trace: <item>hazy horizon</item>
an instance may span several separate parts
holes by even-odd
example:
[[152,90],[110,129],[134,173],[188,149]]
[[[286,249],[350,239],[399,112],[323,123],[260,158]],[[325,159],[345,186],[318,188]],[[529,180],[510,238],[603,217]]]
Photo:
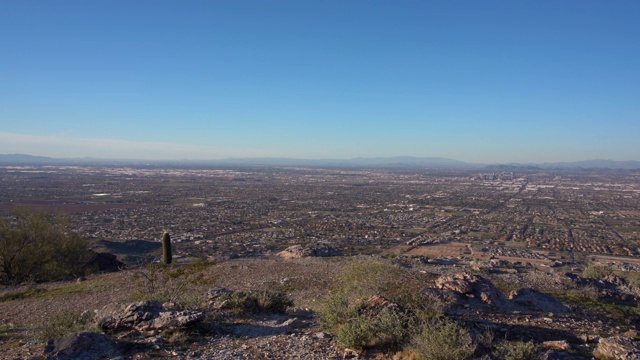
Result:
[[640,160],[637,137],[640,132],[640,48],[634,44],[640,36],[640,3],[633,1],[608,2],[588,1],[576,2],[432,1],[428,2],[354,1],[224,1],[208,2],[182,1],[90,2],[73,0],[64,2],[8,1],[0,3],[0,75],[0,154],[16,153],[63,158],[89,157],[158,160],[199,160],[258,157],[281,157],[303,159],[341,159],[403,156],[448,158],[471,163],[541,163],[603,159],[621,161]]
[[336,165],[353,166],[385,166],[449,167],[465,167],[514,165],[519,166],[556,166],[572,168],[585,166],[599,168],[631,169],[640,168],[640,161],[632,159],[623,160],[601,159],[585,159],[573,161],[539,162],[470,162],[453,158],[400,156],[382,157],[325,158],[266,157],[238,157],[191,159],[187,158],[175,159],[121,158],[112,158],[84,156],[80,157],[49,157],[45,155],[36,155],[20,153],[12,153],[6,154],[0,153],[0,162],[13,165],[24,164],[38,164],[38,159],[44,157],[53,164],[71,161],[78,164],[83,164],[86,160],[88,165],[94,161],[108,163],[112,161],[131,163],[147,162],[159,164],[166,163],[170,164],[179,163],[186,165],[191,164],[205,163],[224,165],[250,165],[273,166],[332,166]]

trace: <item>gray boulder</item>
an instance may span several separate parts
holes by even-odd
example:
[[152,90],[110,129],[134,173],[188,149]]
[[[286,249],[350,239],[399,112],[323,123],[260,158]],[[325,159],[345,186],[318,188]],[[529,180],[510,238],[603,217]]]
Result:
[[49,341],[45,348],[45,359],[50,360],[90,360],[113,359],[117,359],[121,358],[121,354],[115,342],[104,334],[92,332],[82,332],[73,334]]
[[550,312],[558,314],[564,314],[570,312],[569,308],[557,299],[547,294],[542,293],[536,290],[528,288],[523,288],[516,291],[512,291],[509,296],[509,299],[514,303],[524,308],[529,311],[544,312]]

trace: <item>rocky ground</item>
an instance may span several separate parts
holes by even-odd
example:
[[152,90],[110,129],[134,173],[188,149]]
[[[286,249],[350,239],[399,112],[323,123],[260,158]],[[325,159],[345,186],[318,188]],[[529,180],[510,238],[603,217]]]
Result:
[[[344,269],[355,262],[366,262],[378,257],[308,257],[284,259],[275,257],[262,259],[236,259],[197,269],[193,274],[181,274],[174,279],[151,281],[147,269],[133,269],[89,276],[83,279],[5,289],[0,294],[0,351],[2,359],[112,359],[276,359],[407,358],[401,349],[386,353],[376,348],[358,352],[341,348],[334,337],[319,326],[318,316],[322,301]],[[489,331],[496,340],[531,340],[540,345],[540,356],[549,359],[589,359],[597,355],[614,359],[640,359],[638,292],[621,278],[613,276],[604,280],[592,281],[562,274],[494,269],[474,270],[457,266],[433,265],[415,258],[382,259],[405,270],[424,285],[421,296],[427,301],[441,304],[444,315],[475,331]],[[284,311],[241,311],[229,305],[237,295],[269,290],[286,293],[294,303]],[[42,330],[51,327],[52,320],[69,313],[79,314],[88,319],[79,330],[84,332],[47,342]],[[165,292],[166,302],[144,302],[152,285]],[[190,286],[179,285],[187,280]]]

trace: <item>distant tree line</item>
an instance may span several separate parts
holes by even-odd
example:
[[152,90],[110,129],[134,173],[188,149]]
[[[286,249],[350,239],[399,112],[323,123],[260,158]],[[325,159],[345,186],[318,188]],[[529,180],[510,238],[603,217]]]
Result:
[[16,212],[14,219],[0,219],[0,284],[13,285],[28,282],[37,282],[55,280],[67,276],[79,276],[85,273],[87,264],[95,254],[89,250],[87,242],[71,230],[68,218],[63,216],[54,216],[43,213],[35,213],[21,210]]

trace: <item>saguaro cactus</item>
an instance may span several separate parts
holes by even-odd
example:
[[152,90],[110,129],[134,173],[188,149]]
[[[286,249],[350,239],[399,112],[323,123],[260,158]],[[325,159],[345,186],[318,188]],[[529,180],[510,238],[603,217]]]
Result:
[[164,232],[161,242],[162,244],[162,263],[165,264],[170,264],[172,261],[172,254],[171,247],[170,236],[168,232]]

